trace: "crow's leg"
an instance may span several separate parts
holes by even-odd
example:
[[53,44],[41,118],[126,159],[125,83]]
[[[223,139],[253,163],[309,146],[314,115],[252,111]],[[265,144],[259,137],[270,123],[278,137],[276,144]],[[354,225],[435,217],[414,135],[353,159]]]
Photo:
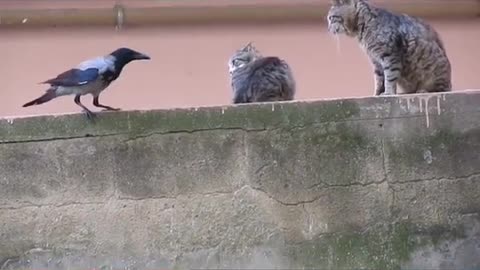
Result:
[[93,100],[93,105],[97,107],[103,108],[108,111],[118,111],[121,109],[119,108],[115,108],[105,105],[99,103],[99,96],[95,96]]
[[86,114],[86,115],[89,120],[93,120],[94,119],[96,115],[81,103],[80,99],[81,95],[76,95],[74,100],[76,104],[82,108]]

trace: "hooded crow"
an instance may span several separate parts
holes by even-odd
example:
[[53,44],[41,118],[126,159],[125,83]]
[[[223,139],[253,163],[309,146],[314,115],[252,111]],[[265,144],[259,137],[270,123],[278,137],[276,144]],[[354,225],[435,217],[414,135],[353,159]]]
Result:
[[23,105],[25,107],[42,104],[60,96],[75,95],[74,102],[85,111],[88,118],[91,119],[96,115],[80,102],[81,95],[91,94],[93,97],[93,105],[107,110],[116,111],[121,109],[99,104],[99,94],[108,87],[112,82],[118,78],[125,66],[132,61],[145,59],[149,61],[150,57],[146,55],[128,48],[120,48],[107,55],[87,60],[81,63],[76,67],[66,71],[60,74],[56,77],[43,82],[40,84],[50,84],[50,88],[40,97]]

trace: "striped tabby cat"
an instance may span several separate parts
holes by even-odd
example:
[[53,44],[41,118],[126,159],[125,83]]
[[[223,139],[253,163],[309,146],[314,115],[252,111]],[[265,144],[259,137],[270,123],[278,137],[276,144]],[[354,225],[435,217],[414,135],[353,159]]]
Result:
[[[396,14],[374,6],[366,0],[332,0],[333,4],[328,13],[327,19],[329,32],[336,35],[341,34],[357,38],[361,46],[365,50],[371,61],[374,69],[375,87],[375,95],[428,92],[442,92],[451,91],[451,67],[442,41],[434,28],[418,18],[413,17],[403,14]],[[397,91],[397,84],[399,85],[402,91]]]
[[228,61],[229,71],[231,79],[231,85],[233,92],[233,104],[243,103],[266,102],[293,100],[295,93],[295,81],[291,70],[288,64],[283,60],[277,57],[263,57],[251,42],[239,50],[234,53]]

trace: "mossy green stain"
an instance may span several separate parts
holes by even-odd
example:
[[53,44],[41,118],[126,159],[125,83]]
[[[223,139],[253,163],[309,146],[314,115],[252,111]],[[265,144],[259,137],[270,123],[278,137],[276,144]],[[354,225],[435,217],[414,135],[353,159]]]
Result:
[[325,147],[333,149],[336,151],[347,151],[349,152],[363,149],[372,148],[371,150],[375,151],[377,147],[372,141],[368,139],[357,130],[349,126],[345,123],[336,123],[333,128],[329,127],[324,128],[325,132],[316,132],[311,134],[311,140],[314,145],[321,147]]
[[425,144],[428,146],[436,148],[437,147],[448,147],[446,148],[454,147],[458,144],[461,139],[461,135],[455,133],[448,129],[442,129],[433,134],[433,135],[425,137]]
[[413,252],[420,248],[447,240],[452,240],[464,238],[463,228],[448,229],[443,227],[439,230],[434,227],[421,233],[412,223],[399,223],[391,225],[388,229],[378,228],[365,233],[340,233],[322,236],[317,239],[289,247],[287,253],[297,267],[314,268],[326,268],[337,269],[341,268],[354,269],[400,269],[402,264],[409,260]]
[[466,235],[465,228],[462,226],[451,228],[445,226],[439,225],[434,225],[428,229],[428,232],[423,232],[425,233],[429,235],[430,235],[429,242],[432,246],[437,247],[442,241],[447,240],[463,239],[467,237]]
[[[387,141],[387,146],[389,150],[389,157],[393,162],[395,164],[403,164],[408,167],[416,167],[420,164],[425,163],[425,158],[424,156],[426,150],[431,151],[432,155],[439,157],[440,154],[451,156],[449,157],[455,157],[460,151],[466,147],[470,147],[467,145],[472,142],[472,139],[467,139],[468,134],[457,133],[447,128],[437,130],[437,131],[430,135],[406,138],[401,141]],[[478,137],[479,132],[471,132],[472,134],[476,134]],[[451,158],[455,161],[460,161],[459,159]]]

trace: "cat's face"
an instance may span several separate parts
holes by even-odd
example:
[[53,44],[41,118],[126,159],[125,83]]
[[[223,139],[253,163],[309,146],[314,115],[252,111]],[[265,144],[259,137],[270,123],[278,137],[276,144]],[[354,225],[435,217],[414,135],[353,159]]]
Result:
[[333,34],[345,34],[349,36],[354,36],[356,27],[355,28],[356,7],[358,0],[333,0],[332,2],[333,4],[330,9],[327,15],[328,25],[328,31]]
[[252,43],[248,43],[248,44],[239,50],[236,51],[230,58],[228,62],[229,70],[230,75],[236,70],[253,61],[261,57],[261,56],[258,50],[254,47]]

